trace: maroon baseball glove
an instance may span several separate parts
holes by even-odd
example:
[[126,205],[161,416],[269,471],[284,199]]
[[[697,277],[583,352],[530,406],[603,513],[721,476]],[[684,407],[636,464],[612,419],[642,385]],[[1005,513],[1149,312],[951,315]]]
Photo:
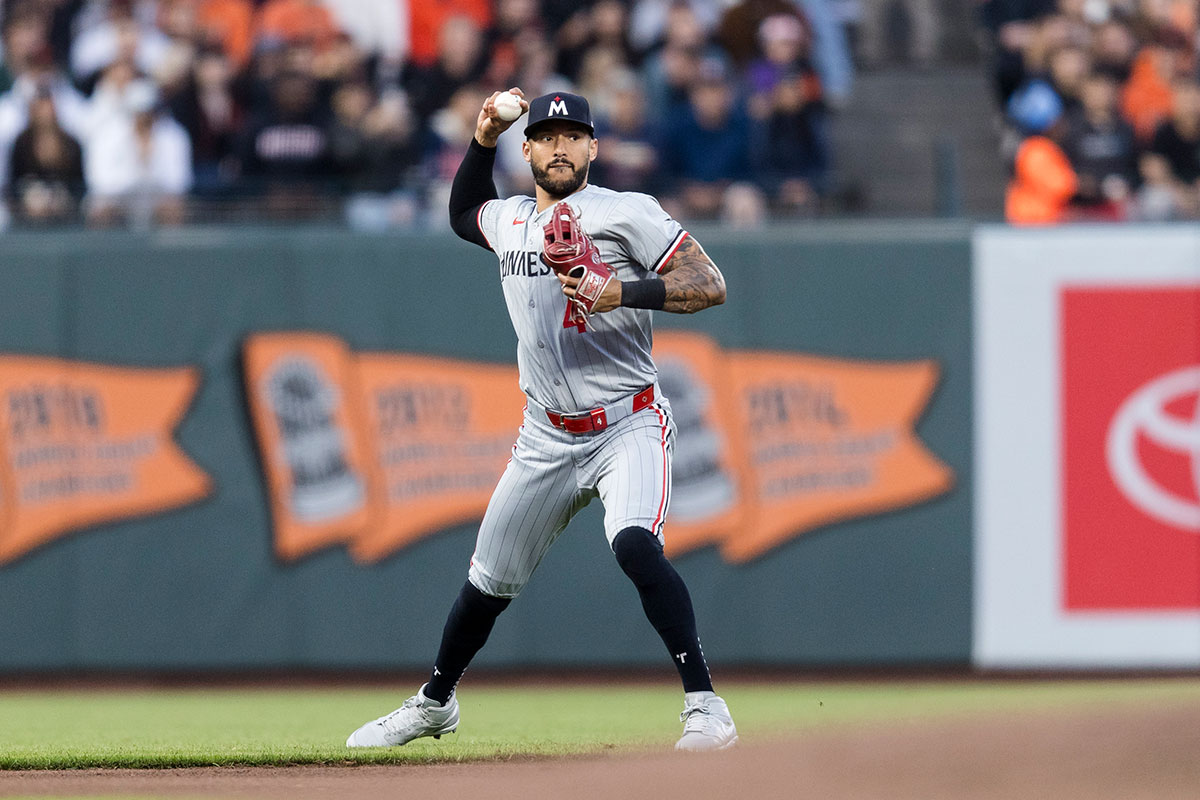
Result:
[[541,259],[557,273],[579,278],[575,297],[570,298],[564,318],[564,327],[577,327],[582,331],[586,326],[587,317],[592,315],[595,304],[616,273],[602,261],[595,245],[584,232],[573,209],[565,202],[561,202],[553,209],[551,219],[544,227],[545,242]]

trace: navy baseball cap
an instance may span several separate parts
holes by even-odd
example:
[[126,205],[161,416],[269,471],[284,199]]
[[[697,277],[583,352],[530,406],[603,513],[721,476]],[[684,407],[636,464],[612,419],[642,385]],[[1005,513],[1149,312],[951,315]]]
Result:
[[528,138],[532,128],[543,122],[558,120],[574,122],[586,127],[590,134],[595,134],[588,100],[581,96],[564,92],[557,92],[542,95],[529,102],[528,123],[524,130],[524,135]]

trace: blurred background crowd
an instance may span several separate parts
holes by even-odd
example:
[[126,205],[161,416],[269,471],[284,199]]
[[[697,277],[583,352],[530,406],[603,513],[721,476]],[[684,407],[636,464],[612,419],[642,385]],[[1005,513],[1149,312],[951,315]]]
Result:
[[[484,98],[493,90],[518,85],[531,97],[549,90],[576,91],[590,98],[602,144],[591,180],[614,189],[648,191],[684,221],[719,220],[735,225],[852,212],[830,125],[852,100],[855,77],[900,62],[915,70],[936,70],[943,55],[945,2],[939,0],[5,0],[0,3],[0,175],[7,225],[138,226],[255,220],[343,220],[361,228],[444,226],[448,189]],[[980,64],[990,57],[998,103],[960,109],[963,115],[989,115],[1006,133],[995,173],[1012,168],[1005,212],[1019,221],[1193,217],[1200,213],[1200,96],[1196,80],[1197,0],[974,0],[970,10]],[[495,177],[502,194],[533,187],[517,134],[503,138]]]
[[1200,82],[1198,76],[1197,0],[986,0],[981,11],[992,41],[992,83],[1010,126],[1003,149],[1013,168],[1005,203],[1009,221],[1032,224],[1073,221],[1200,219]]

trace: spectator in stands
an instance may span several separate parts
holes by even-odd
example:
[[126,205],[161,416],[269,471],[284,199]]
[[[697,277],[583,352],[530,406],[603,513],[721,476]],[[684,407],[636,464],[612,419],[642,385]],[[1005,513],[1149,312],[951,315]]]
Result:
[[409,0],[322,0],[329,9],[338,27],[348,35],[356,48],[370,58],[377,59],[385,65],[383,73],[398,75],[408,54]]
[[185,130],[168,115],[159,111],[159,95],[153,83],[143,79],[131,85],[125,95],[128,115],[113,115],[91,131],[85,141],[84,170],[87,187],[88,220],[93,224],[105,227],[125,221],[139,228],[150,224],[175,225],[184,221],[185,195],[192,183],[190,144]]
[[1138,197],[1139,218],[1172,219],[1197,216],[1200,211],[1200,84],[1186,79],[1178,79],[1174,86],[1174,102],[1172,116],[1158,127],[1147,152],[1143,154],[1140,164],[1143,181],[1152,191]]
[[764,119],[769,111],[771,94],[777,85],[784,77],[799,74],[805,75],[811,83],[811,94],[815,100],[821,93],[820,81],[812,67],[810,59],[810,36],[805,24],[798,16],[791,14],[778,14],[766,18],[760,25],[758,35],[759,55],[748,63],[746,70],[746,80],[749,97],[748,110],[751,116],[757,119]]
[[409,171],[419,164],[420,151],[416,125],[402,93],[394,92],[382,98],[376,98],[370,86],[365,82],[349,81],[338,87],[332,98],[334,118],[330,131],[330,153],[339,182],[348,192],[386,194],[400,187]]
[[289,71],[276,76],[271,88],[271,102],[252,117],[238,147],[241,173],[253,183],[245,187],[263,195],[268,215],[278,218],[294,218],[308,216],[321,210],[326,188],[325,183],[332,175],[328,131],[329,120],[327,110],[319,101],[316,82],[312,76],[303,72]]
[[353,40],[346,33],[338,33],[333,39],[331,44],[323,50],[317,51],[306,43],[299,43],[288,48],[289,58],[297,58],[296,62],[289,61],[291,69],[308,72],[321,83],[322,98],[326,100],[338,84],[350,80],[367,80],[370,72],[366,54],[356,46]]
[[518,73],[526,54],[521,42],[530,36],[540,39],[552,63],[555,55],[550,44],[545,41],[541,21],[538,17],[539,7],[537,0],[498,0],[495,5],[495,14],[492,27],[486,32],[486,49],[489,54],[489,66],[483,81],[488,84],[507,88],[520,84],[530,98],[536,96],[523,86],[518,79]]
[[426,172],[428,190],[425,204],[429,226],[445,229],[450,225],[446,210],[453,180],[468,145],[474,134],[482,99],[492,91],[480,84],[468,84],[455,91],[447,105],[435,113],[430,122],[430,134],[422,165]]
[[37,94],[44,92],[52,96],[58,121],[66,132],[81,142],[86,132],[89,115],[88,102],[71,84],[55,64],[51,50],[44,45],[20,68],[9,91],[0,96],[0,174],[0,186],[7,186],[7,174],[13,142],[28,123],[28,111],[30,103]]
[[465,17],[473,22],[476,29],[481,31],[488,30],[492,23],[492,0],[439,0],[435,2],[412,0],[409,4],[410,18],[410,44],[409,57],[410,65],[422,70],[432,67],[442,51],[442,31],[447,21],[454,17]]
[[591,165],[592,182],[618,191],[653,192],[660,167],[655,133],[651,128],[646,115],[646,99],[635,72],[627,69],[616,72],[612,78],[613,100],[610,111],[606,116],[597,119],[596,134],[600,145],[597,158]]
[[616,64],[635,67],[637,59],[629,43],[626,6],[619,0],[598,0],[595,4],[582,10],[564,25],[557,39],[558,58],[555,70],[583,86],[582,72],[587,54],[601,49]]
[[1023,75],[1027,78],[1040,77],[1049,75],[1051,58],[1056,53],[1066,48],[1088,48],[1091,42],[1091,35],[1089,27],[1072,16],[1064,14],[1053,14],[1041,18],[1034,26],[1032,36],[1023,52]]
[[664,128],[660,157],[666,174],[675,190],[685,216],[692,219],[716,219],[722,209],[725,191],[733,184],[750,180],[748,120],[735,95],[729,71],[720,60],[706,59],[701,65],[697,79],[689,93],[689,102],[684,112]]
[[830,161],[824,109],[819,94],[814,95],[812,81],[803,74],[793,73],[784,76],[770,92],[768,114],[754,126],[751,144],[751,155],[758,181],[768,194],[775,209],[785,214],[806,213],[816,212],[818,197],[828,190]]
[[0,93],[9,92],[16,78],[30,69],[34,59],[47,50],[46,46],[48,31],[44,15],[38,13],[28,6],[19,6],[5,15],[1,26],[3,45],[3,62],[0,66]]
[[1150,152],[1165,160],[1173,179],[1200,190],[1200,83],[1186,78],[1178,78],[1174,85],[1174,98],[1172,116],[1161,124],[1156,131],[1150,146]]
[[778,210],[788,213],[815,211],[818,195],[826,190],[830,162],[825,110],[820,82],[809,61],[807,31],[802,21],[793,15],[773,15],[762,22],[759,37],[763,55],[748,66],[749,112],[752,119],[751,158],[758,180]]
[[893,40],[890,14],[897,5],[902,8],[908,23],[908,35],[903,55],[908,62],[922,66],[930,66],[938,56],[939,40],[941,27],[940,16],[935,0],[862,0],[863,13],[859,27],[859,57],[862,64],[868,67],[877,67],[892,60],[898,48]]
[[672,7],[668,14],[663,47],[644,60],[641,70],[646,92],[649,123],[659,129],[685,112],[690,89],[699,72],[702,58],[724,59],[723,51],[708,42],[704,29],[689,6],[681,4]]
[[759,55],[758,34],[763,21],[768,17],[780,14],[803,15],[797,5],[787,0],[739,0],[728,7],[723,13],[715,35],[717,41],[735,67],[741,69]]
[[405,68],[402,81],[414,111],[422,121],[427,123],[433,114],[446,105],[450,97],[461,87],[472,83],[480,78],[486,65],[483,31],[471,17],[463,15],[446,18],[441,28],[436,60],[427,67],[414,63]]
[[110,0],[107,9],[107,16],[96,25],[84,28],[74,40],[71,50],[71,70],[77,84],[89,90],[103,71],[117,60],[129,60],[142,74],[153,75],[159,70],[170,49],[170,39],[152,23],[137,18],[132,0]]
[[1124,219],[1125,207],[1137,182],[1137,151],[1133,129],[1119,114],[1117,88],[1111,77],[1102,73],[1092,73],[1085,81],[1082,94],[1082,109],[1067,117],[1067,129],[1062,145],[1078,177],[1078,205],[1085,216],[1105,220]]
[[[518,60],[516,76],[509,86],[519,86],[525,93],[527,97],[535,97],[553,90],[574,91],[572,82],[554,71],[554,56],[551,45],[541,32],[531,29],[523,31],[515,42],[518,55]],[[521,164],[525,173],[530,172],[522,157]]]
[[82,151],[78,141],[59,126],[52,96],[46,90],[40,90],[29,106],[29,125],[17,138],[13,146],[9,172],[11,179],[8,195],[13,216],[24,221],[41,223],[67,221],[75,218],[79,200],[83,192]]
[[725,4],[722,0],[634,0],[629,17],[629,40],[636,53],[643,57],[650,52],[662,46],[666,39],[666,35],[672,10],[679,7],[686,7],[690,16],[696,21],[705,39],[712,35],[721,17]]
[[1054,224],[1069,220],[1071,213],[1070,205],[1077,189],[1078,179],[1066,154],[1058,143],[1065,130],[1062,102],[1052,88],[1045,81],[1034,81],[1014,93],[1007,107],[1009,116],[1026,136],[1017,149],[1012,178],[1006,191],[1005,209],[1006,219],[1013,224],[1028,225]]
[[619,49],[603,45],[597,45],[586,51],[577,78],[580,93],[588,99],[593,115],[602,117],[611,114],[616,100],[616,89],[612,77],[622,71],[630,69]]
[[1032,43],[1038,31],[1038,20],[1055,9],[1057,0],[983,0],[980,6],[980,18],[992,37],[992,68],[995,90],[1001,105],[1006,105],[1014,93],[1028,78],[1025,66],[1025,51]]
[[837,5],[826,0],[798,0],[798,6],[802,11],[812,35],[812,47],[811,58],[816,72],[820,77],[826,104],[832,108],[843,108],[849,101],[854,79],[854,69],[844,15]]
[[225,49],[211,45],[199,52],[186,85],[168,101],[171,114],[187,129],[192,146],[193,171],[195,177],[194,192],[203,195],[223,195],[231,188],[237,172],[235,153],[238,136],[245,119],[243,108],[234,91],[234,67]]
[[332,47],[341,33],[331,12],[318,0],[267,0],[257,11],[255,36],[256,40],[272,39],[286,43],[305,42],[311,45],[317,53],[323,52]]
[[197,25],[201,46],[218,46],[223,49],[236,73],[247,67],[252,53],[254,40],[254,7],[250,0],[197,0]]
[[1066,46],[1054,51],[1049,58],[1049,81],[1063,103],[1065,112],[1071,114],[1081,108],[1083,87],[1087,77],[1092,72],[1090,56],[1084,48],[1073,46]]
[[1176,78],[1187,75],[1192,66],[1191,45],[1182,33],[1170,28],[1161,28],[1156,33],[1152,42],[1138,53],[1134,61],[1130,77],[1124,88],[1121,98],[1121,109],[1124,115],[1133,125],[1140,141],[1148,141],[1160,123],[1171,114],[1173,99],[1172,85]]
[[1096,27],[1093,38],[1091,55],[1094,70],[1109,74],[1120,86],[1129,79],[1138,47],[1138,42],[1130,26],[1122,20],[1111,19]]

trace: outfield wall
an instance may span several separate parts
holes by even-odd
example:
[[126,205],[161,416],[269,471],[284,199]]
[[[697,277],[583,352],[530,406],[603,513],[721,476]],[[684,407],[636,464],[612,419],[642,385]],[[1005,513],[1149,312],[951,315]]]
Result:
[[[426,373],[404,397],[441,410],[480,390],[480,374],[513,369],[515,339],[505,314],[493,256],[445,236],[371,236],[335,231],[217,230],[138,234],[11,235],[0,241],[0,377],[7,434],[0,527],[0,670],[63,668],[427,667],[445,615],[465,576],[474,536],[473,518],[429,530],[393,502],[370,441],[355,449],[382,397],[350,398],[361,386],[404,384],[412,358]],[[674,332],[674,385],[700,389],[701,421],[723,442],[714,458],[726,480],[726,504],[708,509],[699,485],[677,526],[691,537],[675,560],[691,587],[707,652],[722,662],[811,665],[964,663],[970,656],[971,590],[969,237],[965,227],[849,225],[758,235],[696,231],[728,278],[729,303],[694,317],[656,316],[664,345]],[[661,647],[605,544],[597,502],[574,521],[499,625],[479,665],[662,664]],[[270,449],[270,417],[255,419],[252,373],[281,331],[329,369],[344,404],[332,419],[347,445],[343,501],[365,496],[367,507],[315,522],[281,518],[271,499],[290,496],[288,485],[267,486],[282,451]],[[433,492],[420,509],[469,511],[478,498]],[[496,433],[482,417],[447,422],[453,440]],[[795,447],[830,447],[820,470],[796,467]],[[793,455],[765,454],[755,455],[774,440],[791,442]],[[913,463],[926,470],[916,483],[905,474]]]
[[[842,223],[756,233],[694,231],[727,275],[729,303],[695,316],[656,315],[656,355],[681,428],[667,547],[692,590],[706,651],[716,662],[808,666],[968,665],[1003,667],[1200,667],[1200,446],[1200,233],[1194,228],[1073,228],[1040,232],[921,223]],[[442,235],[365,235],[329,230],[192,229],[146,235],[80,232],[6,236],[0,246],[0,671],[63,669],[426,668],[466,569],[477,522],[520,419],[513,347],[493,256]],[[661,648],[604,542],[598,502],[574,521],[497,627],[480,666],[665,665]]]

